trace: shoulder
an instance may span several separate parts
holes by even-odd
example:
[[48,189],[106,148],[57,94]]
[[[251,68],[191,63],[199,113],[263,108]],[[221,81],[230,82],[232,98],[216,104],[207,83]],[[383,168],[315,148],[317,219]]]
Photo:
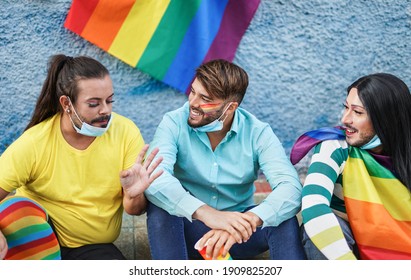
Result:
[[130,129],[135,130],[139,130],[139,129],[133,120],[130,119],[117,113],[113,112],[112,115],[113,121],[112,119],[112,124],[110,128],[111,129],[122,129],[126,130]]
[[260,120],[253,114],[245,109],[241,107],[237,108],[235,119],[236,124],[236,126],[244,128],[248,131],[253,132],[260,132],[266,130],[272,131],[271,126],[266,122],[264,122]]
[[44,140],[48,139],[50,135],[55,134],[55,132],[59,131],[60,127],[60,114],[57,114],[39,123],[25,131],[23,133],[19,139],[26,140],[31,139],[36,142],[44,142]]
[[345,162],[348,157],[348,147],[349,147],[346,141],[344,140],[327,140],[320,143],[316,146],[314,150],[313,159],[315,159],[321,161],[326,161],[331,160],[335,162],[339,165],[341,165]]
[[164,116],[164,118],[168,118],[177,121],[183,120],[186,121],[188,117],[189,113],[189,104],[187,100],[181,107],[180,107],[174,110],[167,112]]

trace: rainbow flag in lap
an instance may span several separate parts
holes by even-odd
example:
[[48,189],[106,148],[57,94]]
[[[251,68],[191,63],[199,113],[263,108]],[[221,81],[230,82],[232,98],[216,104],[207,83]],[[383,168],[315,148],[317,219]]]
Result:
[[72,4],[65,22],[64,27],[77,34],[126,63],[183,92],[188,93],[197,67],[207,61],[219,58],[232,61],[238,46],[259,5],[260,0],[73,0]]
[[350,225],[361,255],[361,259],[385,259],[392,260],[411,259],[411,195],[407,188],[387,169],[381,165],[367,152],[358,148],[350,147],[349,155],[343,173],[343,183],[344,199],[349,220]]
[[0,228],[7,241],[8,251],[4,259],[13,260],[41,260],[57,260],[61,259],[60,252],[60,247],[57,239],[51,227],[47,221],[48,216],[44,209],[38,204],[28,198],[16,196],[10,196],[0,202]]

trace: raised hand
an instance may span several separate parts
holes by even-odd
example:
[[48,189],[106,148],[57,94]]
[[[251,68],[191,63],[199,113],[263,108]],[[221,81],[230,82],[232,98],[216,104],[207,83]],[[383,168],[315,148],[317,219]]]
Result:
[[160,157],[153,162],[152,162],[159,150],[158,148],[155,148],[150,154],[143,162],[144,157],[149,147],[147,143],[140,152],[134,164],[130,169],[124,170],[120,172],[120,181],[124,192],[128,197],[133,198],[140,195],[149,187],[152,182],[162,174],[163,170],[158,171],[154,174],[151,173],[155,170],[162,161],[162,157]]

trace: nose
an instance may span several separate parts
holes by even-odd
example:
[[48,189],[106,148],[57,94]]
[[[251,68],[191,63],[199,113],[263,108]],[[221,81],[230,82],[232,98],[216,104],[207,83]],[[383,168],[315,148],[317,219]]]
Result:
[[346,124],[351,124],[352,122],[352,120],[350,110],[346,110],[348,109],[344,110],[341,120],[341,123]]
[[103,103],[99,112],[100,115],[107,115],[111,114],[112,107],[111,103],[109,103],[103,102]]
[[199,106],[199,99],[198,95],[190,93],[188,97],[189,104],[190,106],[198,108]]

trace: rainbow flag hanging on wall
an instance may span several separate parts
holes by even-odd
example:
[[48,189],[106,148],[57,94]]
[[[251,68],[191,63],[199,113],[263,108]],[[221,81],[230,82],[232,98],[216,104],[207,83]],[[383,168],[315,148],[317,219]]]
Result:
[[197,67],[203,63],[213,59],[221,58],[232,61],[238,46],[259,5],[260,0],[73,0],[72,4],[65,22],[64,27],[79,35],[122,61],[183,92],[188,93]]

